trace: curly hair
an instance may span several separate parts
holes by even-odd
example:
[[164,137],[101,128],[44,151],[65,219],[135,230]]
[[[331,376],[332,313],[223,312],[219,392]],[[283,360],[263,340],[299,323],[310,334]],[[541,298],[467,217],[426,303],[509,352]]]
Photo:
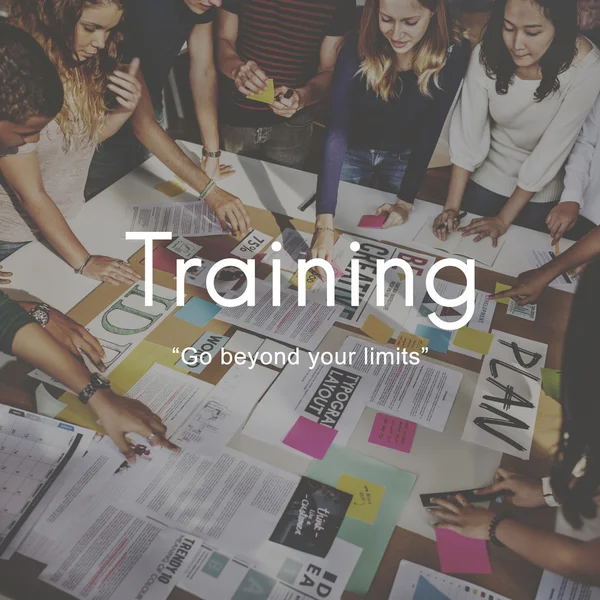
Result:
[[[539,102],[560,88],[559,76],[571,66],[577,54],[577,39],[579,34],[577,4],[571,0],[532,0],[540,7],[544,15],[555,27],[555,36],[550,46],[540,61],[542,79],[534,95],[535,101]],[[516,72],[516,66],[504,41],[502,33],[507,0],[495,0],[482,38],[480,60],[490,78],[496,80],[496,92],[502,96],[507,93]]]
[[[563,505],[564,517],[576,528],[583,526],[583,517],[594,518],[597,512],[597,507],[593,499],[600,485],[600,436],[597,431],[600,421],[600,403],[595,395],[599,355],[597,341],[600,336],[600,316],[597,309],[598,296],[600,292],[600,258],[586,267],[573,301],[563,352],[560,399],[563,410],[563,420],[561,438],[552,471],[551,480],[554,493]],[[573,471],[584,462],[583,475],[573,481]]]
[[[381,33],[379,25],[379,0],[366,0],[359,29],[358,40],[358,50],[362,61],[359,70],[360,74],[365,77],[368,87],[385,101],[389,101],[395,94],[395,87],[397,79],[396,56],[389,43]],[[418,78],[418,86],[422,95],[431,97],[430,85],[432,81],[437,87],[439,74],[446,63],[448,50],[451,45],[461,41],[464,36],[463,30],[451,16],[446,5],[446,0],[418,0],[421,5],[433,13],[431,20],[423,38],[415,48],[415,58],[413,62],[413,69]]]
[[108,75],[114,70],[120,59],[120,44],[123,36],[118,29],[112,32],[103,51],[83,62],[77,62],[74,56],[75,33],[77,24],[85,8],[102,5],[114,5],[123,10],[126,0],[9,0],[9,19],[11,23],[23,29],[33,36],[43,48],[58,72],[64,88],[65,100],[63,108],[56,119],[65,137],[66,150],[98,143],[101,131],[106,121],[109,108],[107,94]]
[[53,118],[59,113],[63,105],[63,88],[56,70],[38,43],[25,32],[0,21],[0,82],[0,121],[9,121],[23,126],[29,118],[39,116]]

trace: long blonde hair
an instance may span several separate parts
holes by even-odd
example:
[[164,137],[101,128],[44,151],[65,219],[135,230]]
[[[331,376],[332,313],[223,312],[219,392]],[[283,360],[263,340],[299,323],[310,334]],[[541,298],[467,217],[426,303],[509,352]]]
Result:
[[[367,86],[386,102],[396,95],[396,83],[398,72],[396,64],[396,55],[389,42],[381,32],[379,24],[379,8],[380,0],[366,0],[358,35],[358,51],[361,61],[359,72],[366,80]],[[416,45],[412,69],[418,77],[418,86],[422,95],[431,97],[430,85],[432,81],[439,88],[439,73],[445,65],[449,47],[463,38],[463,31],[456,21],[452,19],[447,10],[445,0],[418,0],[421,5],[433,13],[427,29],[421,41]]]
[[75,149],[98,143],[101,131],[105,124],[109,108],[106,95],[109,74],[115,69],[119,58],[119,45],[123,37],[118,30],[111,32],[104,50],[80,64],[74,58],[74,42],[76,26],[85,8],[105,4],[114,4],[120,9],[124,8],[124,0],[9,0],[9,21],[32,35],[45,51],[57,70],[64,88],[65,98],[63,108],[56,119],[65,137],[65,150]]

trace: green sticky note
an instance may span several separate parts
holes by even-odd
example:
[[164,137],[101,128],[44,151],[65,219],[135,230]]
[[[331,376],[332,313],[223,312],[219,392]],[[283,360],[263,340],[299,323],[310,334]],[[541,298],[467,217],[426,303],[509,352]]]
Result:
[[379,500],[377,513],[372,523],[346,515],[338,534],[341,539],[360,547],[363,551],[346,589],[354,594],[365,595],[369,589],[400,516],[408,500],[416,478],[414,474],[400,470],[364,455],[333,444],[323,459],[313,461],[304,475],[323,483],[337,487],[339,480],[349,476],[385,489],[383,495]]
[[541,370],[542,384],[542,388],[547,395],[556,400],[560,399],[561,370],[542,368]]
[[488,353],[494,338],[493,334],[485,331],[478,330],[468,327],[463,327],[457,331],[453,344],[458,347],[480,354],[484,355]]

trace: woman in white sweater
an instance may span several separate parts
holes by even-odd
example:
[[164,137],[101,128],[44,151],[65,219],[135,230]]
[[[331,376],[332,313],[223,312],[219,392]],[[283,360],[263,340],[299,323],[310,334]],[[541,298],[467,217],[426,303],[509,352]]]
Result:
[[[578,32],[576,3],[562,0],[496,0],[482,42],[473,52],[460,99],[452,118],[450,130],[450,150],[453,167],[448,195],[444,210],[435,220],[434,231],[441,240],[459,225],[458,215],[461,208],[482,216],[461,229],[464,235],[477,235],[476,241],[490,236],[494,245],[512,223],[552,234],[555,244],[568,221],[573,221],[573,206],[558,205],[562,190],[562,169],[585,120],[600,91],[600,50]],[[594,226],[580,218],[571,231],[570,237],[578,238]]]

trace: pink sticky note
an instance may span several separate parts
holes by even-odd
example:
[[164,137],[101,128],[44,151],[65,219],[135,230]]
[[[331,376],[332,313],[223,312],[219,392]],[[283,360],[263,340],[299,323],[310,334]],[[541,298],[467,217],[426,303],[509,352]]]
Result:
[[381,229],[386,220],[387,216],[385,215],[363,215],[358,225],[359,228],[368,228]]
[[436,529],[436,539],[441,571],[448,574],[456,573],[467,574],[491,574],[492,570],[485,540],[467,538],[449,530],[443,529]]
[[334,270],[334,274],[336,280],[344,276],[344,272],[335,261],[331,261],[331,264]]
[[[177,259],[182,258],[164,246],[158,246],[153,252],[153,268],[175,275],[176,269]],[[145,260],[140,262],[144,264]]]
[[323,459],[329,448],[333,442],[337,434],[337,430],[328,427],[301,416],[300,416],[283,441],[286,445],[312,457],[318,459]]
[[417,426],[415,423],[399,418],[382,413],[378,413],[372,427],[368,442],[403,452],[409,453],[411,450]]

